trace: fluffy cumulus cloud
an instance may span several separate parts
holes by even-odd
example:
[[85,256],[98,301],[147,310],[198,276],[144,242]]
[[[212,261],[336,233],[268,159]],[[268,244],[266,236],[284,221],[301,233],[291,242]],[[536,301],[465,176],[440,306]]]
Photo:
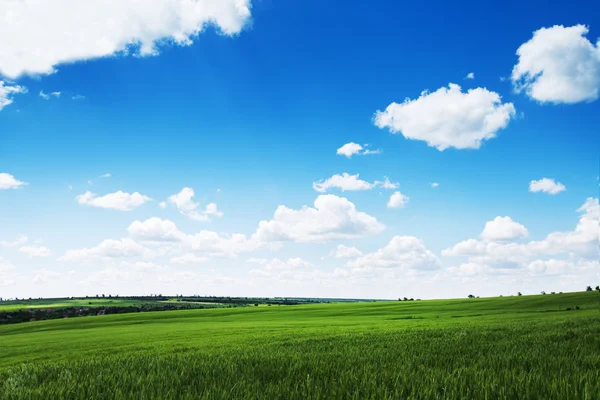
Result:
[[166,202],[162,202],[158,205],[162,208],[166,207],[167,203],[172,205],[183,215],[195,221],[210,221],[212,215],[213,216],[222,217],[223,213],[219,211],[215,203],[209,203],[204,210],[200,210],[200,204],[193,200],[195,193],[193,189],[185,187],[180,192],[169,197]]
[[[0,173],[0,190],[5,189],[16,189],[26,185],[28,183],[17,180],[13,175],[6,173]],[[1,97],[0,99],[0,106],[1,104]]]
[[137,240],[155,242],[179,242],[185,239],[186,235],[178,229],[175,223],[171,221],[154,217],[143,221],[135,220],[127,229],[130,236]]
[[489,241],[510,240],[520,238],[527,237],[529,233],[525,226],[512,220],[509,216],[502,217],[498,216],[493,220],[486,223],[483,231],[481,234],[482,239]]
[[314,203],[314,207],[305,206],[296,210],[282,205],[278,207],[274,214],[273,219],[260,222],[257,230],[253,236],[257,240],[263,242],[291,241],[300,242],[321,242],[338,239],[345,239],[361,237],[368,235],[380,233],[386,227],[374,217],[357,210],[354,204],[348,200],[334,195],[319,195]]
[[89,191],[76,197],[76,201],[80,204],[94,207],[118,210],[121,211],[129,211],[144,204],[152,199],[137,192],[131,194],[122,191],[118,191],[114,193],[110,193],[103,196],[99,196]]
[[5,83],[4,81],[0,80],[0,111],[5,107],[13,103],[13,95],[21,93],[26,93],[27,89],[24,87],[16,85],[10,85]]
[[[574,230],[554,232],[549,234],[542,240],[520,243],[504,239],[513,235],[513,239],[524,236],[527,231],[523,226],[514,225],[513,221],[505,220],[502,224],[503,228],[499,230],[494,230],[495,234],[490,234],[487,240],[482,233],[482,240],[474,239],[468,239],[442,251],[442,255],[448,257],[468,257],[468,263],[480,265],[482,269],[509,268],[529,268],[533,271],[555,271],[559,269],[556,262],[548,264],[550,256],[557,261],[561,257],[566,257],[575,262],[598,259],[599,241],[599,228],[600,208],[597,198],[589,198],[578,210],[581,214],[577,225]],[[492,222],[492,226],[500,226]]]
[[47,257],[51,255],[52,254],[51,250],[46,247],[42,246],[29,245],[27,246],[23,246],[19,248],[20,252],[25,254],[31,258],[32,257]]
[[517,51],[519,59],[512,72],[512,81],[517,91],[524,91],[531,98],[540,102],[557,103],[572,103],[597,100],[600,89],[600,41],[595,44],[586,39],[588,28],[583,25],[568,27],[557,25],[552,27],[539,29],[533,33],[533,38],[521,45]]
[[12,39],[0,42],[0,74],[14,79],[24,74],[44,74],[53,73],[57,65],[119,54],[132,54],[144,56],[157,54],[159,45],[165,43],[188,46],[206,26],[213,25],[226,35],[233,35],[240,32],[250,17],[250,0],[155,0],[148,2],[133,0],[108,0],[92,3],[83,1],[59,0],[49,2],[44,0],[0,1],[0,37]]
[[356,258],[362,256],[363,254],[360,250],[355,247],[351,247],[340,244],[336,248],[332,253],[335,258]]
[[387,204],[388,209],[389,208],[403,208],[409,200],[410,199],[399,191],[395,191],[391,196]]
[[94,260],[101,260],[110,261],[116,258],[138,257],[143,256],[152,256],[152,251],[129,238],[124,238],[119,240],[107,239],[96,246],[91,248],[75,249],[66,251],[64,255],[58,259],[59,261],[82,262],[86,262]]
[[384,177],[384,181],[374,181],[373,183],[359,179],[359,174],[351,175],[347,173],[337,174],[317,182],[313,182],[313,189],[322,193],[334,188],[343,191],[355,191],[370,190],[376,187],[380,187],[386,189],[394,189],[399,187],[399,184],[391,182],[388,177]]
[[368,144],[362,145],[352,142],[348,142],[350,143],[345,144],[341,147],[337,149],[336,154],[344,156],[350,158],[354,155],[365,155],[380,154],[382,150],[376,149],[373,150],[368,148],[369,146]]
[[466,92],[462,92],[461,87],[456,84],[450,83],[448,88],[443,87],[431,93],[424,91],[418,99],[406,99],[403,103],[392,103],[383,111],[377,111],[374,117],[374,124],[380,128],[387,128],[393,133],[400,133],[408,139],[425,141],[428,145],[436,148],[441,151],[453,147],[459,149],[478,149],[484,141],[495,137],[498,131],[506,127],[511,119],[515,117],[516,111],[512,103],[502,103],[500,95],[495,92],[482,88],[471,89]]
[[353,175],[346,173],[340,174],[336,174],[326,179],[313,183],[313,188],[319,192],[325,192],[330,189],[335,188],[345,191],[352,191],[369,190],[376,186],[372,183],[360,179],[359,174]]
[[432,270],[440,268],[441,264],[438,258],[429,250],[425,246],[421,240],[412,236],[394,236],[386,246],[375,252],[366,254],[348,263],[350,267],[355,269],[376,268],[394,268],[424,270]]
[[195,252],[215,256],[227,256],[232,257],[239,253],[253,251],[265,245],[257,241],[242,234],[234,234],[230,235],[222,234],[206,230],[193,234],[187,234],[181,231],[177,228],[176,224],[171,221],[154,217],[144,221],[135,221],[129,226],[128,231],[131,238],[148,246],[168,246],[175,247],[183,251]]
[[553,179],[549,178],[544,178],[537,180],[532,180],[529,185],[529,192],[542,192],[554,195],[566,190],[566,188],[561,182],[557,182]]
[[527,267],[528,272],[532,275],[554,275],[577,274],[584,274],[587,272],[595,272],[600,278],[600,261],[596,260],[579,260],[575,261],[569,260],[564,260],[551,259],[547,260],[537,260],[530,263]]

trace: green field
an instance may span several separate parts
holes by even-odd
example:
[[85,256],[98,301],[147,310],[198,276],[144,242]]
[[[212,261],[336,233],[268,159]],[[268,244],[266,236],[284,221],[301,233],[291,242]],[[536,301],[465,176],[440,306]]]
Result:
[[589,399],[600,399],[600,295],[596,292],[553,295],[435,301],[389,302],[234,308],[139,313],[45,321],[0,326],[0,398],[73,399],[197,399]]
[[78,307],[103,307],[112,306],[117,307],[136,306],[149,303],[144,301],[109,298],[90,298],[88,299],[78,299],[70,300],[66,299],[57,301],[51,301],[47,299],[16,301],[8,301],[0,302],[0,311],[11,311],[25,309],[40,309],[55,308]]

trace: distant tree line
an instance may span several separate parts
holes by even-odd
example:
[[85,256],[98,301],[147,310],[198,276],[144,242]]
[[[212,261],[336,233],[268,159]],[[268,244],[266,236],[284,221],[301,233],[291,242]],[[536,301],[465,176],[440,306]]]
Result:
[[135,306],[118,306],[96,307],[72,307],[58,308],[36,309],[26,309],[7,311],[0,311],[0,324],[10,324],[35,321],[90,316],[99,316],[113,314],[119,314],[158,311],[167,311],[193,309],[219,308],[219,305],[212,305],[208,304],[204,305],[171,303],[160,304],[152,303]]

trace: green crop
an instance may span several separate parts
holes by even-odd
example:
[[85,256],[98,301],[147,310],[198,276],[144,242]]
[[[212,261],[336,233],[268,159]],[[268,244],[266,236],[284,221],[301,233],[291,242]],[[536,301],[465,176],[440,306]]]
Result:
[[600,319],[598,292],[553,295],[435,301],[389,302],[234,308],[157,312],[77,318],[0,326],[0,398],[15,399],[411,399],[600,399]]

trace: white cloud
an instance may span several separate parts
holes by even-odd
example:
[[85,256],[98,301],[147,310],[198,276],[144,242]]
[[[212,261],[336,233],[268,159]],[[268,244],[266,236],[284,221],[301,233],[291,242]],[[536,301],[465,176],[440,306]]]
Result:
[[364,148],[369,146],[367,145],[363,146],[359,144],[352,142],[348,142],[350,143],[345,144],[341,147],[337,149],[336,154],[344,156],[350,158],[354,155],[367,155],[380,154],[381,150],[377,149],[373,150]]
[[389,128],[390,132],[395,133],[399,132],[408,139],[421,140],[441,151],[451,147],[459,149],[479,149],[483,141],[496,137],[497,132],[506,127],[511,119],[515,117],[516,112],[512,103],[502,103],[500,95],[484,88],[470,89],[464,94],[459,85],[450,83],[448,88],[443,87],[432,93],[424,91],[418,99],[406,99],[402,104],[392,103],[383,111],[376,111],[374,118],[375,125],[380,128]]
[[337,188],[343,191],[352,191],[369,190],[376,186],[375,184],[359,179],[359,174],[353,175],[349,175],[347,172],[342,174],[336,174],[329,178],[317,182],[313,182],[313,189],[319,192],[325,192],[329,189],[333,188]]
[[437,188],[439,185],[439,183],[437,182],[431,182],[430,185],[432,188]]
[[159,44],[170,43],[183,46],[190,45],[200,32],[210,25],[216,25],[224,35],[238,34],[250,17],[250,0],[205,0],[201,1],[179,0],[155,0],[150,3],[136,0],[107,0],[95,3],[66,0],[47,1],[43,0],[0,1],[0,37],[9,38],[0,44],[0,74],[14,79],[24,74],[53,74],[57,65],[119,54],[131,54],[145,56],[158,54]]
[[0,80],[0,111],[5,107],[13,103],[13,95],[27,93],[27,89],[24,87],[16,85],[12,86],[4,83],[6,82]]
[[187,253],[181,256],[172,258],[170,262],[174,264],[194,264],[206,262],[208,259],[208,257],[200,257],[194,254],[190,253]]
[[[561,255],[571,257],[579,257],[583,259],[597,259],[599,247],[599,228],[598,221],[600,217],[600,209],[597,198],[589,198],[578,210],[581,214],[578,224],[572,231],[550,233],[542,240],[520,244],[520,243],[491,240],[482,241],[475,239],[468,239],[442,251],[442,255],[449,257],[464,256],[468,257],[470,262],[493,267],[522,266],[529,262],[545,257]],[[517,234],[523,236],[525,227],[516,229]]]
[[137,240],[156,242],[179,242],[185,240],[186,235],[177,228],[176,224],[169,220],[165,220],[155,217],[143,221],[135,220],[127,229],[130,236]]
[[101,208],[112,209],[122,211],[129,211],[144,204],[152,199],[137,192],[131,194],[120,191],[114,193],[110,193],[100,197],[89,191],[76,197],[77,202],[80,204]]
[[382,150],[380,149],[375,149],[373,150],[367,149],[361,154],[366,155],[370,155],[381,154],[382,152]]
[[355,258],[359,257],[363,255],[363,253],[355,247],[351,247],[340,244],[336,248],[333,254],[335,258]]
[[527,237],[529,233],[525,226],[514,221],[509,216],[502,217],[498,216],[493,220],[487,222],[481,235],[482,239],[489,241],[510,240],[520,238]]
[[98,177],[101,178],[110,178],[112,175],[109,173],[105,173],[107,174],[104,174]]
[[28,237],[24,235],[18,235],[14,241],[0,241],[0,246],[5,247],[14,247],[21,246],[25,244],[29,241]]
[[119,240],[107,239],[103,241],[95,247],[90,248],[74,249],[66,251],[64,255],[57,260],[59,261],[82,262],[87,262],[95,259],[99,259],[109,261],[115,258],[144,256],[146,257],[154,255],[149,249],[128,238],[123,238]]
[[543,192],[554,195],[566,190],[566,188],[561,182],[557,182],[553,179],[549,178],[544,178],[537,180],[532,180],[529,185],[529,192]]
[[28,183],[20,181],[14,178],[14,176],[10,174],[6,173],[0,173],[0,190],[3,189],[16,189],[26,185],[28,185]]
[[399,187],[399,183],[391,183],[388,177],[384,177],[384,181],[376,181],[372,183],[359,179],[359,174],[351,175],[347,173],[336,174],[326,179],[317,182],[313,182],[313,189],[322,193],[330,189],[335,188],[339,189],[342,191],[355,191],[370,190],[376,187],[380,187],[386,189],[395,189]]
[[373,253],[366,254],[353,261],[349,262],[349,266],[356,269],[373,268],[395,268],[425,270],[437,269],[441,267],[440,261],[432,252],[428,250],[420,239],[410,236],[394,236],[386,246]]
[[30,258],[33,257],[47,257],[51,255],[52,253],[49,248],[42,246],[38,246],[31,245],[27,246],[23,246],[19,248],[19,251],[23,253],[28,255]]
[[282,205],[278,207],[272,220],[260,222],[257,230],[253,238],[262,242],[284,241],[307,242],[321,242],[338,239],[350,239],[380,233],[386,227],[375,218],[363,212],[357,211],[355,205],[347,199],[332,195],[319,195],[314,203],[314,208],[305,206],[297,210],[291,209]]
[[72,95],[72,100],[82,100],[86,98],[86,97],[82,95],[77,94],[73,96]]
[[[223,216],[223,213],[219,211],[215,203],[209,203],[204,210],[199,210],[199,203],[194,202],[193,199],[195,193],[193,189],[185,187],[178,193],[171,196],[167,199],[167,203],[171,204],[183,215],[195,221],[210,221],[210,216],[215,216],[219,217]],[[159,204],[163,209],[164,205]]]
[[244,234],[237,234],[227,235],[205,230],[203,230],[195,234],[186,234],[182,232],[177,228],[176,224],[171,221],[154,217],[144,221],[134,221],[128,228],[129,235],[134,239],[152,245],[176,246],[187,251],[201,253],[216,256],[227,256],[232,257],[239,253],[253,251],[265,245],[253,239],[248,239]]
[[529,97],[540,102],[559,103],[572,103],[597,100],[600,89],[600,42],[595,45],[586,38],[589,29],[583,25],[568,27],[556,25],[550,28],[543,28],[533,32],[533,38],[521,45],[517,51],[520,60],[513,68],[511,79],[518,92],[524,90]]
[[40,91],[39,94],[40,98],[41,97],[45,100],[50,100],[51,97],[59,98],[61,94],[61,92],[52,92],[48,94],[43,92],[44,91]]
[[537,260],[530,263],[527,267],[528,271],[533,275],[561,275],[589,271],[593,271],[597,273],[600,271],[600,261],[596,260],[585,260],[581,259],[576,261],[568,260],[548,259],[550,260]]
[[403,208],[409,200],[409,198],[398,191],[395,191],[391,196],[387,204],[388,209],[389,208]]
[[396,189],[400,186],[399,183],[392,183],[386,175],[384,178],[384,181],[375,181],[375,185],[384,189]]
[[572,266],[572,263],[567,260],[561,260],[551,259],[549,260],[536,260],[528,264],[527,268],[532,274],[557,275],[564,273]]
[[474,72],[471,72],[467,74],[465,78],[466,79],[467,79],[471,80],[475,78],[475,76]]
[[350,159],[352,155],[359,154],[363,150],[363,146],[359,144],[352,142],[348,142],[350,143],[345,144],[341,147],[337,149],[336,154],[345,156]]

